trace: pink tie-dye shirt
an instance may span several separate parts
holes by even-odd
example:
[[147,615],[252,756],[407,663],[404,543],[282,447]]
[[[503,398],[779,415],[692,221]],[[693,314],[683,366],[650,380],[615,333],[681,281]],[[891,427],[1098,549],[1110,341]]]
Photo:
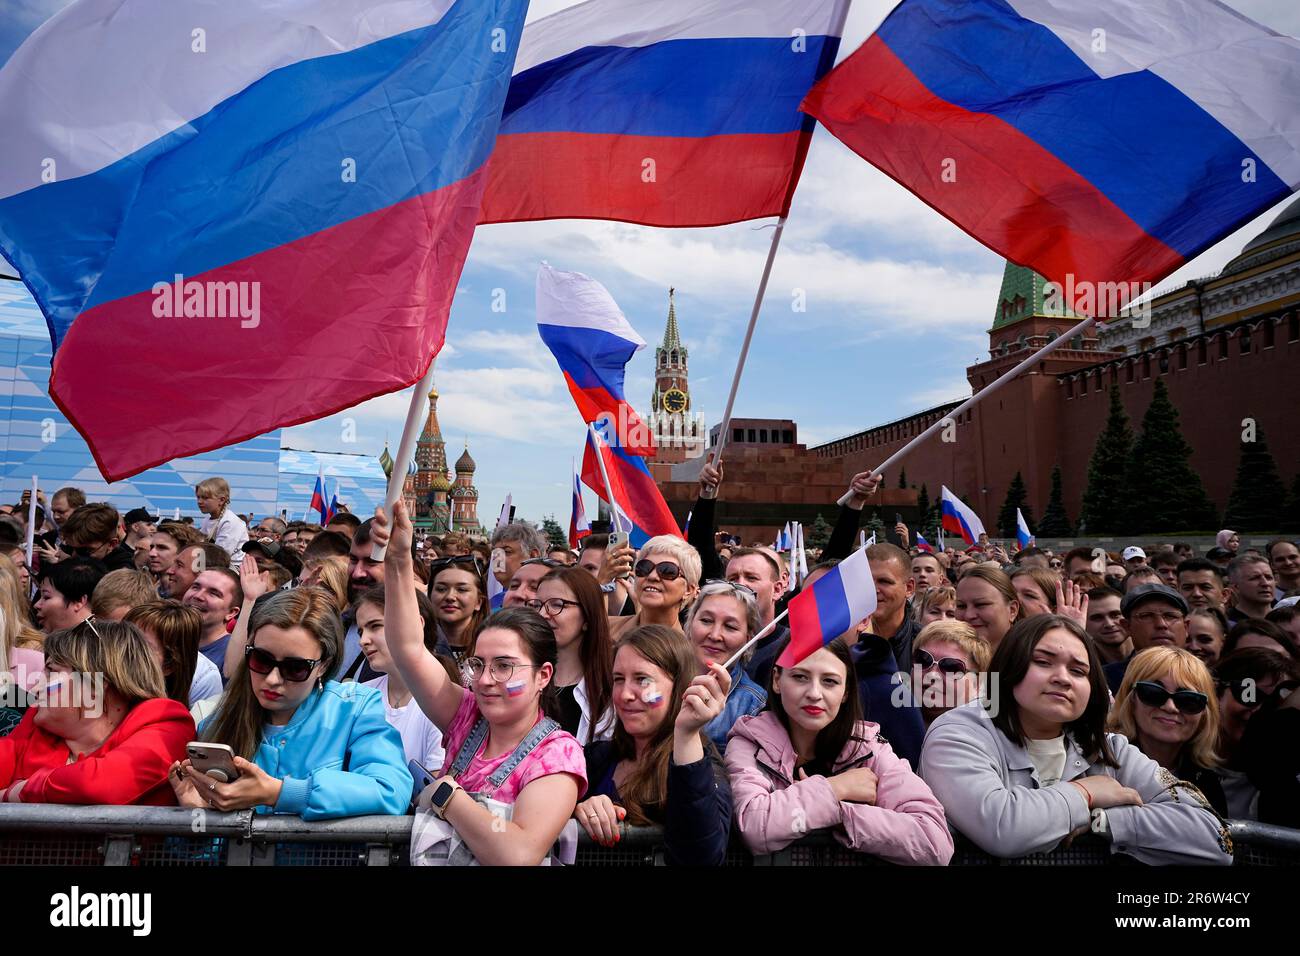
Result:
[[[522,790],[533,780],[556,773],[568,773],[578,781],[580,800],[587,790],[586,765],[583,750],[573,735],[557,729],[525,757],[496,792],[490,792],[489,776],[510,756],[512,750],[486,761],[481,754],[490,739],[488,735],[467,768],[457,778],[457,782],[468,792],[484,792],[487,797],[512,805]],[[455,758],[480,716],[474,695],[466,692],[445,736],[446,758],[441,774],[449,773]],[[543,717],[539,710],[538,719]]]

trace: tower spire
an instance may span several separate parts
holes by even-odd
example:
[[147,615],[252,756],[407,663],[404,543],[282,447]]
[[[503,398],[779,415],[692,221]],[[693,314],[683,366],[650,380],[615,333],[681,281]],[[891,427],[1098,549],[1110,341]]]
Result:
[[670,291],[670,301],[666,328],[662,348],[668,350],[681,348],[679,333],[675,312],[674,300],[675,286]]

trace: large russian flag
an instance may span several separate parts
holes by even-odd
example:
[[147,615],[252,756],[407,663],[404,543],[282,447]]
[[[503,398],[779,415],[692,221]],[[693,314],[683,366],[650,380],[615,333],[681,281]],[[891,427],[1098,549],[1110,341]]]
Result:
[[1300,40],[1274,33],[1214,0],[903,0],[862,47],[845,60],[812,91],[803,106],[842,141],[983,243],[1067,288],[1072,276],[1079,310],[1085,294],[1102,297],[1105,283],[1155,282],[1300,187]]
[[536,280],[536,315],[539,334],[556,359],[584,422],[608,421],[613,427],[612,440],[634,455],[653,455],[655,446],[651,432],[627,400],[624,387],[626,363],[646,344],[628,321],[602,283],[580,273],[558,271],[543,262]]
[[[582,481],[609,504],[617,506],[619,512],[633,524],[629,537],[632,546],[638,547],[651,537],[662,535],[683,536],[643,458],[598,438],[599,449],[593,448],[593,436],[588,429],[581,474]],[[614,501],[610,501],[596,454],[603,457]]]
[[484,223],[573,217],[616,220],[659,226],[707,226],[787,213],[815,124],[798,110],[803,97],[834,63],[848,0],[589,0],[526,26],[489,174],[481,218]]
[[873,613],[877,605],[875,584],[866,550],[862,548],[844,560],[808,587],[804,588],[789,601],[788,613],[791,636],[790,642],[776,663],[783,668],[795,666],[806,657],[828,644]]
[[974,545],[981,535],[986,533],[983,524],[974,511],[944,486],[941,486],[941,510],[942,528],[962,537],[967,545]]
[[526,8],[526,0],[258,0],[79,0],[42,25],[0,69],[0,245],[45,312],[55,345],[50,394],[87,441],[105,478],[116,481],[154,465],[334,412],[418,381],[443,342],[450,302],[470,243]]

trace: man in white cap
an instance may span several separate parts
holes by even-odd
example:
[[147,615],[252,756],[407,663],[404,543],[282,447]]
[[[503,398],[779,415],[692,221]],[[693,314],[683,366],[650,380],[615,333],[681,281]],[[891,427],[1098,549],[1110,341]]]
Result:
[[1141,547],[1131,546],[1124,549],[1122,553],[1122,559],[1125,565],[1127,571],[1131,572],[1146,564],[1147,556]]

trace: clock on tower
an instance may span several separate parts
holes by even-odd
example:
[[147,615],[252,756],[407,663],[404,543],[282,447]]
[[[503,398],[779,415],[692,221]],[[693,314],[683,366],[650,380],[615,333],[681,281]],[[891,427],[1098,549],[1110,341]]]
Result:
[[665,411],[672,413],[678,413],[683,411],[687,408],[688,400],[686,394],[678,388],[671,388],[663,395],[662,406]]

